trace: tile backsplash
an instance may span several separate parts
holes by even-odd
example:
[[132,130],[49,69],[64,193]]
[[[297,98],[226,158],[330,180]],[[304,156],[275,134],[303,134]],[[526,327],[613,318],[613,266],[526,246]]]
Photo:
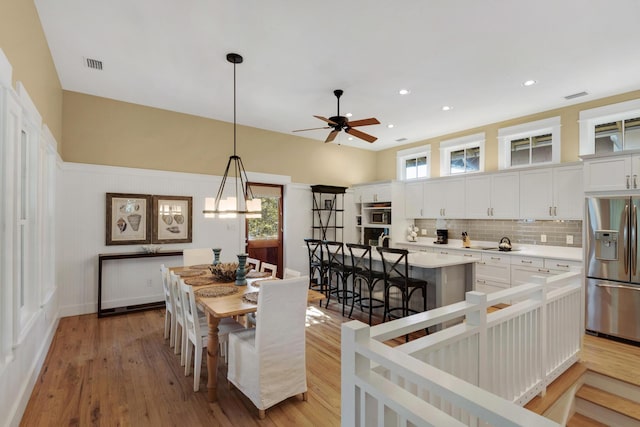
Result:
[[[503,220],[439,219],[416,219],[414,223],[418,228],[427,230],[427,237],[435,239],[435,229],[449,229],[449,239],[460,240],[463,231],[467,232],[472,242],[477,241],[493,241],[498,242],[501,238],[506,236],[514,243],[561,246],[576,247],[582,247],[582,220],[563,221],[557,220]],[[573,244],[567,244],[567,235],[573,236]],[[546,243],[541,241],[541,235],[546,235]],[[419,237],[424,237],[418,232]]]

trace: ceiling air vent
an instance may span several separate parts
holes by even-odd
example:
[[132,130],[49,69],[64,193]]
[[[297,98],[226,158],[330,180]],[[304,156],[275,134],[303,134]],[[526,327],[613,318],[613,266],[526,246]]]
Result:
[[85,58],[86,67],[97,70],[101,70],[103,69],[103,65],[102,61],[94,59],[89,58]]
[[565,96],[564,98],[567,100],[569,100],[584,96],[588,95],[588,93],[584,91],[582,92],[581,92]]
[[407,141],[407,138],[400,138],[395,140],[397,142],[402,142]]

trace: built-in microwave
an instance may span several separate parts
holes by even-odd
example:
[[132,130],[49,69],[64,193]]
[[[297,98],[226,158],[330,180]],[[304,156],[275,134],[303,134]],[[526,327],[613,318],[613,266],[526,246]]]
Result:
[[372,212],[371,213],[371,219],[370,223],[373,224],[390,224],[391,222],[391,213],[387,211],[374,211]]

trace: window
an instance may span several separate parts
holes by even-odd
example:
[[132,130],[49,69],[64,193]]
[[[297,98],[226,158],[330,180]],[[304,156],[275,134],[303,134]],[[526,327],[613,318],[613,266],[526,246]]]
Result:
[[499,169],[504,169],[527,166],[556,163],[560,163],[560,116],[523,124],[499,129],[498,133],[499,143]]
[[397,151],[397,176],[398,180],[408,180],[428,178],[430,177],[430,145]]
[[479,172],[484,171],[484,156],[485,134],[481,133],[454,139],[442,141],[440,145],[441,155],[441,176]]
[[580,112],[580,155],[595,154],[640,149],[640,99],[585,110]]

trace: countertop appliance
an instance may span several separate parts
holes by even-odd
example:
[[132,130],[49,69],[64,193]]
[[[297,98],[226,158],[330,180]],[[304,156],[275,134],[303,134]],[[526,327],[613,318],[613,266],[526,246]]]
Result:
[[448,244],[448,230],[446,229],[437,229],[436,232],[436,241],[433,243],[440,244]]
[[586,202],[586,274],[587,278],[586,297],[586,329],[593,332],[622,338],[640,342],[640,275],[638,245],[638,212],[640,205],[640,197],[617,196],[615,197],[587,197]]

